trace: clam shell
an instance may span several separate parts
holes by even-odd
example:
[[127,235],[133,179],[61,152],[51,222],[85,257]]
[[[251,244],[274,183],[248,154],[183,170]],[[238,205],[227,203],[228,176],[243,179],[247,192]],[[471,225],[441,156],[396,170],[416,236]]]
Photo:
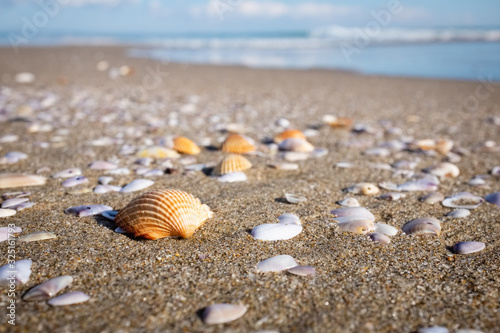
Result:
[[127,193],[142,190],[151,186],[154,184],[154,181],[147,179],[136,179],[131,182],[123,187],[120,191],[122,193]]
[[490,203],[493,204],[494,204],[500,207],[500,192],[496,192],[485,196],[485,200]]
[[461,218],[466,217],[470,215],[470,211],[466,209],[457,209],[453,211],[446,214],[446,216],[454,218]]
[[243,154],[255,151],[255,147],[248,138],[238,134],[230,134],[225,140],[222,145],[221,150],[224,152],[228,153]]
[[434,235],[439,236],[441,232],[441,222],[433,217],[426,217],[424,218],[418,218],[410,221],[403,226],[403,232],[409,235]]
[[369,232],[369,231],[373,231],[375,227],[373,221],[369,220],[354,220],[352,221],[342,222],[338,223],[339,229],[341,231],[346,232],[350,232],[356,234],[365,234]]
[[368,235],[373,242],[378,242],[384,244],[389,244],[390,242],[390,238],[384,234],[376,232],[372,232],[374,233],[369,233]]
[[0,175],[0,189],[18,187],[33,186],[44,185],[46,181],[46,178],[42,176],[32,175],[25,175],[17,173],[4,173]]
[[229,173],[236,172],[244,171],[251,168],[252,166],[251,162],[242,155],[234,154],[230,154],[225,156],[214,170],[214,174],[219,175],[224,175]]
[[79,168],[70,168],[63,170],[52,175],[51,177],[54,178],[68,178],[81,175],[82,174],[82,170]]
[[8,199],[2,202],[1,207],[2,208],[11,208],[16,206],[22,203],[29,201],[29,198],[21,198],[17,197],[19,198],[14,198]]
[[305,140],[307,138],[306,137],[300,130],[292,129],[287,129],[274,137],[274,142],[278,144],[285,140],[289,138],[297,138]]
[[481,205],[485,201],[482,197],[476,196],[468,192],[460,192],[446,198],[442,201],[442,205],[446,207],[455,208],[471,209],[475,209]]
[[393,236],[397,234],[398,230],[398,229],[390,225],[382,223],[375,223],[375,231],[376,233],[380,233],[389,236]]
[[192,236],[196,229],[200,227],[208,218],[212,217],[213,213],[207,205],[201,204],[199,199],[184,191],[173,189],[163,189],[149,192],[142,195],[134,199],[116,215],[115,222],[118,226],[137,237],[141,237],[149,239],[155,239],[172,236],[179,236],[184,238],[188,238]]
[[458,254],[467,254],[481,251],[485,248],[485,244],[483,242],[471,241],[463,241],[465,242],[460,242],[454,245],[453,248],[453,252],[457,253]]
[[217,178],[219,182],[230,182],[228,183],[245,181],[247,180],[247,176],[242,172],[233,172],[221,176]]
[[26,301],[36,301],[49,299],[56,295],[60,291],[72,283],[73,279],[72,276],[61,276],[49,280],[34,287],[29,290],[23,295],[22,299]]
[[342,200],[335,202],[338,204],[345,207],[359,207],[360,205],[359,201],[356,199],[351,197],[347,197]]
[[191,140],[185,137],[181,136],[180,136],[173,139],[173,149],[182,154],[196,155],[200,153],[200,148]]
[[301,223],[299,218],[297,215],[290,213],[285,213],[278,217],[279,223],[284,224],[292,224],[301,225]]
[[114,163],[106,161],[98,160],[100,161],[95,161],[89,164],[88,168],[95,170],[110,170],[117,169],[118,167],[118,165]]
[[315,275],[316,273],[316,271],[314,267],[306,265],[302,266],[296,266],[291,268],[287,270],[288,272],[295,275],[302,276]]
[[15,215],[18,212],[14,209],[9,209],[11,208],[4,209],[6,208],[0,208],[0,218],[5,217],[7,217]]
[[289,269],[298,265],[294,258],[288,255],[278,255],[259,262],[257,266],[257,269],[262,272],[277,272]]
[[426,203],[430,204],[434,204],[438,202],[441,202],[445,198],[443,194],[439,192],[432,192],[420,198],[420,201]]
[[247,310],[247,306],[232,304],[222,303],[220,304],[214,304],[207,307],[203,312],[201,316],[205,324],[221,324],[233,321],[239,318],[245,314]]
[[360,183],[358,183],[348,187],[348,188],[344,189],[343,191],[355,194],[361,194],[369,196],[379,194],[380,190],[375,184],[364,182]]
[[136,157],[141,158],[163,159],[164,158],[178,158],[181,156],[174,150],[159,146],[154,146],[147,148],[140,151],[136,153]]
[[28,281],[31,274],[31,270],[32,260],[30,259],[22,259],[24,260],[19,260],[14,263],[12,268],[12,264],[7,264],[1,267],[0,268],[0,287],[5,287],[9,285],[10,281],[9,281],[13,272],[15,276],[15,284],[23,284]]
[[336,216],[335,220],[339,220],[337,219],[343,217],[348,217],[356,219],[367,219],[373,221],[375,220],[375,216],[367,209],[363,207],[342,207],[344,208],[339,208],[331,211],[332,214],[336,215]]
[[292,238],[298,235],[302,230],[302,226],[299,224],[293,224],[278,223],[274,224],[264,224],[256,226],[252,229],[251,234],[255,239],[266,241],[287,240]]
[[75,216],[82,217],[101,214],[103,211],[112,210],[113,208],[109,206],[101,205],[84,205],[80,206],[76,206],[65,209],[65,213],[69,215],[73,215]]
[[424,169],[424,171],[432,174],[439,177],[443,178],[447,177],[450,178],[454,178],[458,177],[460,173],[459,168],[455,165],[451,163],[447,162],[443,162],[434,166]]
[[90,298],[88,295],[80,291],[74,291],[54,298],[48,301],[47,303],[52,306],[62,306],[76,304],[85,302],[89,300]]
[[286,193],[285,196],[285,198],[289,203],[296,204],[307,201],[307,200],[305,197],[290,193]]
[[72,187],[86,183],[89,181],[87,177],[80,175],[81,176],[77,176],[69,178],[62,183],[62,186],[65,187]]
[[18,237],[18,241],[23,242],[30,242],[43,240],[48,239],[57,238],[57,237],[54,233],[43,231],[39,231],[41,232],[37,232],[26,235],[19,238]]
[[292,137],[284,140],[280,143],[278,147],[280,151],[301,152],[310,152],[314,151],[314,146],[304,139]]
[[19,227],[12,227],[14,228],[8,227],[0,227],[0,243],[9,239],[9,235],[13,236],[13,234],[20,233],[22,232],[22,229]]
[[342,117],[338,117],[331,115],[324,115],[322,119],[324,123],[325,123],[332,127],[333,128],[339,128],[346,129],[352,127],[353,123],[353,120],[349,118]]

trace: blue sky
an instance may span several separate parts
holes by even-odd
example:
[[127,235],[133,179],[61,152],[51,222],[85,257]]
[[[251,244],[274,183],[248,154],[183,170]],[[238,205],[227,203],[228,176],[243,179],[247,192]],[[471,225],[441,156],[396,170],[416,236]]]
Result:
[[[390,0],[381,1],[371,0],[349,1],[345,0],[331,1],[316,0],[310,1],[280,0],[48,0],[0,0],[0,32],[20,32],[26,19],[32,23],[42,10],[40,2],[48,4],[57,2],[59,9],[47,21],[43,26],[43,33],[63,33],[69,35],[73,33],[99,34],[106,33],[153,33],[214,32],[271,31],[287,31],[306,30],[318,27],[332,25],[364,26],[367,22],[373,19],[370,12],[386,9]],[[500,0],[480,0],[476,1],[462,0],[399,0],[403,10],[391,18],[391,26],[453,26],[500,25]]]

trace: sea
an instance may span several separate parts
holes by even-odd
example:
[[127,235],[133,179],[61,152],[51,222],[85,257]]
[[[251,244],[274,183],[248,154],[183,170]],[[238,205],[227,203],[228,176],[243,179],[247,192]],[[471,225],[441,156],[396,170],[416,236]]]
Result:
[[[474,27],[391,27],[370,31],[362,27],[336,26],[326,26],[308,30],[287,31],[196,33],[157,34],[84,34],[80,33],[42,34],[30,41],[29,46],[78,45],[128,45],[128,55],[132,57],[144,57],[179,63],[221,65],[237,65],[255,68],[294,69],[331,69],[351,71],[362,74],[464,80],[500,81],[500,26]],[[0,44],[9,45],[7,34],[0,34]]]

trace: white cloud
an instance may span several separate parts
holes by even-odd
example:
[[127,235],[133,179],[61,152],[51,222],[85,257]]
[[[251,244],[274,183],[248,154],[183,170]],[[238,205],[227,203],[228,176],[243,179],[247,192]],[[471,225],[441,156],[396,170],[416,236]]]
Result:
[[239,6],[235,9],[238,13],[244,16],[278,17],[287,16],[292,16],[298,18],[312,18],[322,16],[335,16],[352,14],[357,11],[357,7],[351,6],[341,6],[327,3],[313,2],[290,4],[282,2],[270,1],[241,1]]

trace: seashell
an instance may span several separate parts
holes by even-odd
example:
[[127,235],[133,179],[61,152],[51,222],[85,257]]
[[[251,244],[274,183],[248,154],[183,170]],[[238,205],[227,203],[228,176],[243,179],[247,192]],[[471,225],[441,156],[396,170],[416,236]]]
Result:
[[1,137],[0,138],[0,143],[9,143],[18,141],[19,137],[16,135],[12,134],[8,134]]
[[30,242],[43,240],[48,239],[57,238],[57,237],[54,233],[43,231],[39,231],[41,232],[37,232],[26,235],[19,238],[18,237],[18,241],[23,242]]
[[440,227],[441,222],[435,218],[429,217],[419,218],[410,221],[403,226],[403,232],[409,235],[434,235],[439,236],[441,232],[441,225]]
[[31,195],[31,193],[29,192],[24,192],[19,191],[15,192],[9,192],[2,194],[2,198],[5,200],[14,198],[18,198],[25,197]]
[[297,138],[290,138],[283,140],[278,146],[279,150],[283,151],[298,152],[310,152],[314,151],[314,146],[307,141],[308,140]]
[[254,145],[249,138],[238,134],[230,134],[225,140],[222,145],[221,150],[224,152],[228,153],[243,154],[252,152],[256,149]]
[[446,207],[455,208],[471,209],[475,209],[481,205],[485,200],[481,197],[475,196],[468,192],[460,192],[446,198],[442,201],[442,205]]
[[69,215],[72,215],[80,217],[90,216],[94,215],[98,215],[105,211],[109,210],[113,210],[113,208],[109,206],[101,205],[84,205],[80,206],[76,206],[65,209],[64,212]]
[[280,155],[283,159],[289,162],[294,162],[308,159],[309,157],[310,159],[310,154],[305,152],[301,152],[287,151],[289,152],[285,152]]
[[496,206],[500,207],[500,192],[494,192],[496,193],[492,193],[485,196],[485,200],[490,203],[493,204],[498,205]]
[[110,220],[114,221],[115,218],[118,213],[118,211],[114,210],[107,210],[109,211],[104,211],[100,214],[104,217]]
[[394,227],[387,224],[381,223],[375,223],[375,227],[374,231],[377,233],[380,233],[389,236],[393,236],[397,234],[398,233],[398,229]]
[[446,216],[454,218],[461,218],[466,217],[470,215],[470,211],[466,209],[457,209],[453,211],[446,214]]
[[123,187],[120,191],[122,193],[127,193],[142,190],[151,186],[154,184],[154,181],[146,179],[136,179],[131,182]]
[[398,192],[387,192],[389,193],[385,193],[377,197],[379,198],[379,199],[391,201],[396,201],[401,199],[402,198],[406,197],[406,195]]
[[378,242],[384,244],[389,244],[390,242],[390,238],[384,234],[376,232],[372,232],[374,233],[369,233],[368,235],[373,242]]
[[276,127],[287,128],[290,126],[290,121],[288,119],[284,118],[279,118],[275,120],[274,124]]
[[179,153],[177,151],[163,147],[159,146],[154,146],[147,148],[136,153],[136,157],[141,158],[163,159],[164,158],[172,158],[176,159],[180,157]]
[[81,175],[82,173],[81,169],[79,168],[69,168],[64,170],[63,170],[52,175],[51,177],[56,179],[59,178],[68,178]]
[[161,176],[165,174],[163,170],[159,169],[153,169],[148,171],[143,174],[144,177],[156,177]]
[[180,136],[173,139],[173,149],[179,153],[184,154],[195,155],[199,154],[201,150],[200,149],[193,141],[185,137],[181,136]]
[[46,178],[42,176],[32,175],[27,175],[15,173],[4,173],[0,175],[0,189],[7,188],[19,187],[32,186],[44,185],[46,181]]
[[260,272],[277,272],[289,269],[298,265],[294,258],[288,255],[279,255],[264,260],[258,263],[257,268]]
[[347,197],[342,200],[335,202],[338,204],[345,207],[360,207],[360,204],[358,200],[354,198],[350,197]]
[[124,234],[128,232],[127,231],[119,227],[118,227],[113,231],[116,233],[120,233]]
[[305,197],[296,195],[291,193],[286,193],[285,196],[285,198],[289,203],[296,204],[307,201],[307,200]]
[[65,275],[67,276],[62,276],[51,279],[36,286],[27,291],[22,297],[23,300],[28,301],[36,301],[45,300],[49,299],[53,297],[60,291],[72,283],[74,277]]
[[497,166],[493,167],[490,171],[491,175],[496,176],[500,176],[500,166]]
[[485,247],[485,243],[481,242],[473,241],[463,241],[465,242],[460,242],[454,245],[453,248],[453,252],[459,254],[467,254],[482,251]]
[[343,117],[338,117],[331,115],[324,115],[322,119],[324,123],[325,123],[332,127],[333,128],[347,129],[351,127],[352,127],[353,121],[352,119]]
[[10,234],[10,237],[13,237],[14,234],[23,232],[21,231],[23,230],[19,227],[0,227],[0,242],[2,242],[8,240]]
[[327,155],[328,154],[328,150],[325,148],[316,148],[311,152],[310,156],[314,158],[319,158]]
[[130,170],[127,168],[115,168],[117,169],[108,170],[107,169],[106,174],[119,175],[128,175],[130,174]]
[[411,149],[419,149],[425,151],[434,150],[436,145],[436,143],[434,140],[430,139],[424,139],[420,140],[417,140],[411,143],[410,146]]
[[25,283],[28,281],[31,274],[31,270],[32,260],[30,259],[25,259],[16,261],[12,264],[7,264],[1,267],[0,268],[0,287],[8,287],[11,281],[11,278],[14,274],[16,285]]
[[14,151],[6,154],[5,155],[1,160],[0,158],[0,164],[11,164],[19,162],[21,160],[27,159],[28,157],[28,155],[24,153],[15,151]]
[[207,169],[213,166],[213,164],[211,163],[206,163],[208,164],[202,163],[200,164],[194,164],[188,165],[184,167],[184,170],[189,171],[202,171]]
[[414,170],[418,163],[418,161],[412,161],[402,160],[404,161],[399,161],[392,164],[391,166],[396,169],[401,170]]
[[201,316],[205,324],[221,324],[233,321],[243,316],[247,312],[247,307],[243,305],[230,304],[224,303],[218,304],[213,304],[205,308]]
[[297,215],[290,213],[285,213],[278,217],[279,223],[284,224],[292,224],[301,225],[301,223],[299,218]]
[[368,166],[369,168],[378,170],[382,170],[391,171],[392,169],[391,165],[386,163],[369,163]]
[[16,205],[10,208],[14,209],[19,212],[19,211],[23,210],[27,208],[29,208],[35,205],[35,203],[31,202],[25,202]]
[[371,156],[382,157],[386,157],[390,156],[391,152],[389,149],[381,147],[375,147],[377,148],[372,148],[364,151],[363,154]]
[[455,165],[451,163],[447,162],[443,162],[434,166],[424,169],[424,171],[432,174],[438,177],[443,178],[447,177],[450,178],[457,178],[460,173],[459,168]]
[[470,180],[469,180],[468,184],[472,186],[487,186],[487,182],[486,180],[488,177],[488,175],[476,175]]
[[379,189],[375,184],[363,182],[362,183],[358,183],[348,187],[348,188],[343,189],[344,192],[347,192],[355,194],[361,194],[369,196],[370,195],[375,195],[381,191]]
[[95,161],[89,164],[88,168],[95,170],[111,170],[119,168],[117,167],[119,166],[114,163],[100,160],[101,161]]
[[449,333],[449,331],[447,328],[438,326],[434,326],[432,327],[420,328],[418,331],[418,333]]
[[35,75],[29,72],[19,72],[21,73],[17,73],[14,77],[14,81],[17,83],[25,84],[29,83],[33,83],[35,80]]
[[199,199],[184,191],[172,189],[163,189],[149,192],[142,195],[134,199],[116,215],[115,222],[118,226],[137,237],[141,237],[149,239],[155,239],[172,236],[179,236],[184,238],[188,238],[192,236],[196,229],[200,227],[208,218],[212,217],[213,213],[207,205],[201,204]]
[[298,170],[299,169],[299,165],[295,163],[280,162],[276,162],[276,163],[269,164],[269,166],[279,170],[292,171]]
[[352,163],[348,162],[340,162],[336,163],[335,167],[340,168],[353,168],[356,166]]
[[72,187],[80,185],[86,183],[88,183],[88,178],[80,175],[81,176],[77,176],[69,178],[62,183],[62,186],[65,187]]
[[88,188],[78,188],[67,192],[68,194],[75,195],[79,195],[88,193],[92,192],[92,189]]
[[471,329],[459,329],[454,332],[456,333],[486,333],[484,332],[479,330]]
[[316,271],[314,267],[306,265],[302,266],[296,266],[289,269],[286,271],[292,274],[300,276],[304,276],[315,275],[316,273]]
[[431,179],[423,178],[424,179],[419,179],[411,181],[398,185],[389,182],[385,182],[379,183],[379,186],[385,189],[393,191],[401,191],[405,192],[416,191],[437,191],[439,183]]
[[94,188],[93,192],[97,194],[102,194],[110,192],[120,192],[122,188],[123,187],[111,185],[98,185]]
[[62,306],[76,304],[85,302],[89,300],[90,298],[88,295],[80,291],[75,291],[53,298],[46,303],[52,306]]
[[18,212],[14,209],[9,209],[11,208],[4,209],[6,208],[0,208],[0,218],[5,217],[9,217],[14,215]]
[[341,231],[346,232],[350,232],[356,234],[365,234],[369,232],[369,231],[373,231],[375,227],[373,221],[369,220],[364,220],[358,219],[360,220],[355,220],[343,222],[338,223],[339,229]]
[[98,180],[99,184],[106,185],[108,185],[113,179],[113,177],[106,176],[102,176],[98,178]]
[[242,155],[234,154],[230,154],[225,156],[214,170],[214,174],[219,175],[224,175],[230,173],[243,171],[248,169],[252,167],[251,162]]
[[288,129],[275,136],[274,138],[274,142],[278,144],[279,144],[283,141],[290,138],[298,138],[304,140],[306,140],[306,136],[299,130],[293,129]]
[[450,152],[454,145],[454,143],[452,140],[444,139],[440,139],[435,143],[435,147],[434,149],[439,153],[443,155],[447,155]]
[[420,198],[420,201],[426,203],[430,204],[434,204],[443,200],[444,200],[444,196],[442,193],[438,192],[432,192]]
[[287,240],[292,238],[298,235],[302,230],[302,226],[299,224],[295,224],[278,223],[274,224],[264,224],[256,226],[252,229],[251,234],[255,239],[266,241]]
[[332,214],[336,215],[335,221],[342,217],[347,217],[355,219],[367,219],[373,221],[375,220],[375,216],[367,209],[363,207],[342,207],[344,208],[339,208],[331,211]]
[[238,182],[245,181],[247,180],[247,176],[242,172],[233,172],[221,176],[217,178],[219,182]]
[[2,208],[12,208],[12,207],[28,201],[29,201],[29,198],[10,198],[12,199],[8,199],[2,202],[1,207]]

